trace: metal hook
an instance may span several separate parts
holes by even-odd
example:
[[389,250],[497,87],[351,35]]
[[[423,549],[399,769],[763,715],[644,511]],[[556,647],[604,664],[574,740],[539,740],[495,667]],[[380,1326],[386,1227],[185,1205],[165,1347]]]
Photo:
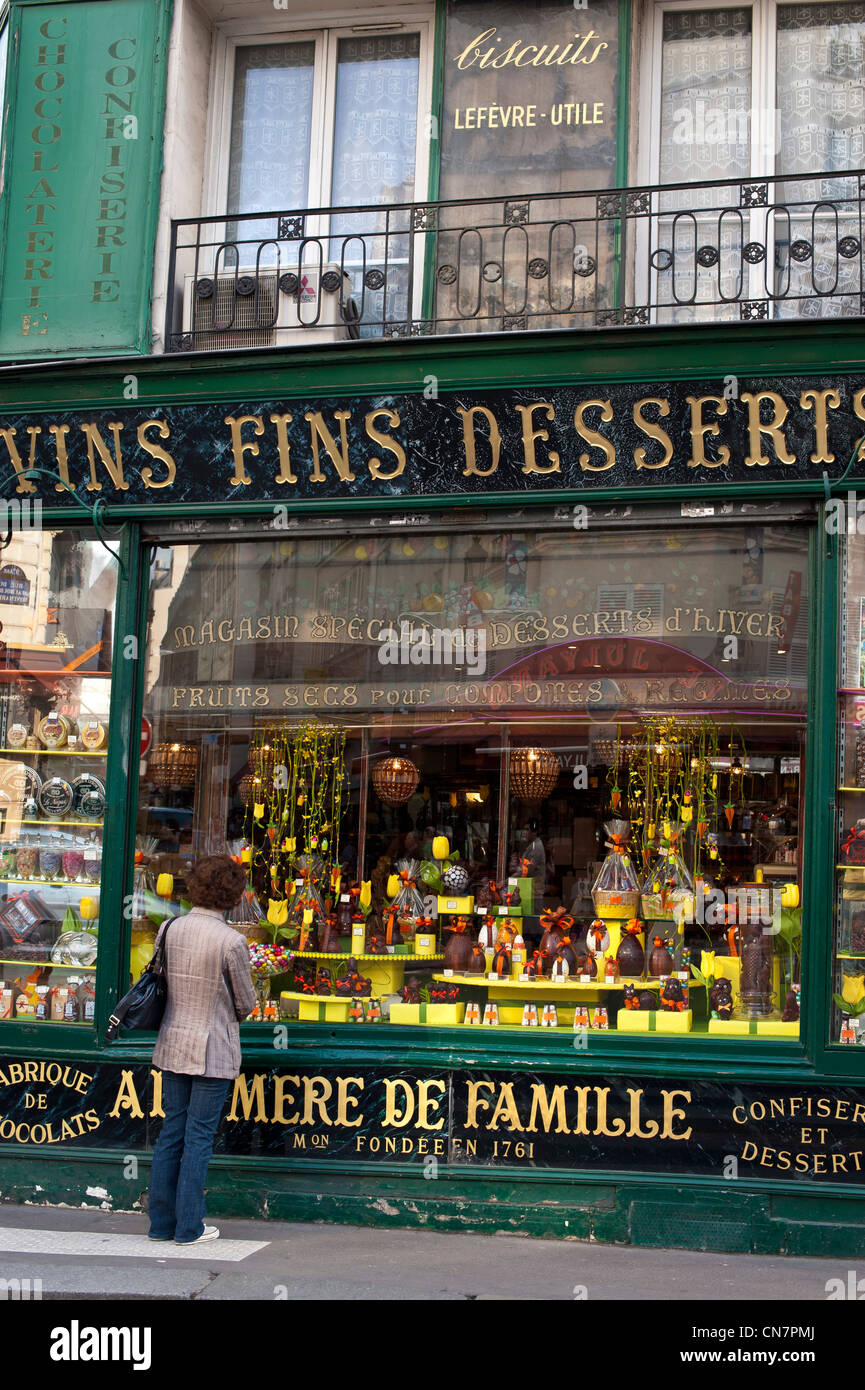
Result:
[[[69,493],[76,505],[90,521],[101,544],[116,562],[124,578],[127,578],[127,569],[119,554],[106,541],[102,524],[107,505],[104,498],[100,497],[91,506],[78,497],[74,489],[67,481],[54,471],[42,468],[30,467],[19,476],[29,481],[37,477],[52,479],[61,490]],[[0,494],[4,491],[9,483],[13,482],[16,475],[12,475],[0,485]],[[9,533],[0,548],[4,548],[11,542],[12,528],[10,521]]]

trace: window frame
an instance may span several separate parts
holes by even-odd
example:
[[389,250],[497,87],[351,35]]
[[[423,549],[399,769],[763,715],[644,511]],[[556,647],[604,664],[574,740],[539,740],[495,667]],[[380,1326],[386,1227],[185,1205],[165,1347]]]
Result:
[[[339,39],[366,35],[419,32],[418,103],[415,153],[414,202],[426,201],[430,174],[430,142],[428,136],[431,121],[433,86],[434,4],[415,7],[391,8],[367,14],[368,23],[346,23],[346,16],[324,13],[321,25],[311,28],[308,21],[281,16],[272,20],[240,21],[215,29],[209,94],[202,215],[223,217],[227,212],[231,121],[236,51],[239,47],[286,42],[315,41],[312,113],[312,129],[306,209],[330,208],[334,145],[333,136]],[[308,228],[308,235],[326,231],[324,227]]]
[[[750,9],[752,14],[751,111],[749,177],[756,179],[771,177],[776,173],[777,57],[778,10],[803,3],[803,0],[744,0],[732,8]],[[642,184],[660,185],[661,131],[661,103],[663,19],[666,12],[730,9],[731,5],[719,0],[652,0],[647,26],[650,31],[650,58],[643,66],[640,81],[640,109],[650,112],[648,139],[642,141],[638,156],[638,181]],[[855,0],[838,0],[841,5]]]

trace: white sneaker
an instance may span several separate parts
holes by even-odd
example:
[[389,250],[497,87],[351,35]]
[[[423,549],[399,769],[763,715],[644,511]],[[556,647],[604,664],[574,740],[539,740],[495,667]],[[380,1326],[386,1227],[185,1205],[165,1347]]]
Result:
[[192,1241],[187,1241],[183,1242],[175,1241],[175,1243],[183,1245],[187,1244],[191,1245],[217,1239],[221,1236],[218,1227],[205,1225],[203,1232],[199,1237]]

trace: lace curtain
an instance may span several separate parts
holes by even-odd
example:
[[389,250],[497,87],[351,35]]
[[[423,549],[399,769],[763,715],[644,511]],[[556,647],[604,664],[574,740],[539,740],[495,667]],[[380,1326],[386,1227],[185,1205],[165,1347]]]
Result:
[[228,211],[241,213],[305,207],[308,197],[309,168],[315,44],[311,41],[290,44],[239,46],[236,51],[231,130]]

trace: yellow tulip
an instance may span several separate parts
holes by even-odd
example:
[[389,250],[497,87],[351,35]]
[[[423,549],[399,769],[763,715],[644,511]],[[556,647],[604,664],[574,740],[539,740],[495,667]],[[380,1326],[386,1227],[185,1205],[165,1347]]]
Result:
[[288,905],[286,901],[269,899],[267,914],[267,919],[270,924],[276,926],[281,926],[286,922],[288,914]]
[[702,951],[701,956],[701,970],[705,978],[714,977],[715,969],[715,952]]
[[681,819],[684,824],[687,824],[691,822],[693,818],[693,808],[686,805],[681,808]]
[[841,996],[847,1004],[854,1006],[865,998],[865,975],[848,975],[844,974]]
[[446,836],[436,836],[433,841],[432,852],[435,859],[441,860],[448,859],[450,852],[449,842]]
[[671,836],[671,823],[668,819],[663,822],[662,829],[663,837],[669,840]]
[[265,807],[263,803],[254,803],[254,817],[257,821],[263,818]]
[[370,908],[372,900],[372,889],[371,880],[361,882],[361,888],[359,897],[359,901],[361,908]]
[[96,919],[98,915],[98,905],[95,899],[88,897],[82,897],[80,901],[80,914],[83,920],[87,921]]
[[303,910],[303,916],[302,925],[306,928],[310,927],[313,922],[313,908],[307,908]]
[[797,908],[799,905],[800,897],[798,885],[794,883],[790,883],[783,886],[781,892],[781,906],[787,908]]
[[395,874],[391,874],[388,878],[386,888],[386,896],[391,899],[395,898],[399,890],[400,885],[399,876]]
[[296,837],[291,837],[286,840],[287,850],[292,853],[296,851]]
[[160,873],[157,878],[156,891],[158,895],[169,899],[173,893],[174,883],[173,875],[169,873]]

